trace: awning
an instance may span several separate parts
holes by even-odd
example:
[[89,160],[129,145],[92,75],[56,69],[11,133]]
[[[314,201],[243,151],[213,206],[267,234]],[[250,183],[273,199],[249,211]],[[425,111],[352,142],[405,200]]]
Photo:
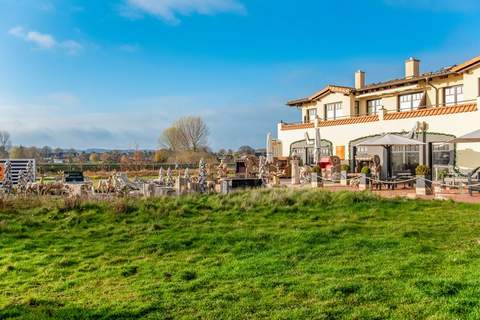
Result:
[[406,138],[402,136],[391,134],[385,134],[380,137],[376,137],[366,141],[358,144],[360,146],[380,146],[384,147],[391,146],[395,146],[418,145],[424,145],[424,143],[417,140]]
[[473,143],[480,142],[480,130],[476,130],[476,131],[469,133],[465,135],[449,141],[449,143]]

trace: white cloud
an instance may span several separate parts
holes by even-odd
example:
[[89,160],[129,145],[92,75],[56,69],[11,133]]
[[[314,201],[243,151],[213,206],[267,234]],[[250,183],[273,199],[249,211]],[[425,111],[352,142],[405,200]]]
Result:
[[229,12],[238,13],[242,14],[246,12],[245,6],[236,0],[126,0],[127,7],[131,10],[123,10],[123,14],[130,17],[138,17],[139,12],[153,15],[169,23],[174,24],[180,23],[179,15],[185,16],[193,14],[210,15]]
[[67,40],[60,42],[55,39],[55,37],[49,34],[45,34],[34,30],[27,30],[21,26],[17,26],[10,29],[8,33],[13,36],[35,45],[37,48],[51,50],[51,49],[60,48],[64,49],[67,53],[72,54],[76,54],[83,50],[83,46],[79,43],[75,41],[71,40]]
[[34,43],[38,46],[42,48],[50,49],[56,46],[57,44],[56,40],[51,35],[47,34],[43,34],[36,31],[30,31],[26,33],[25,38],[28,41]]
[[83,46],[79,43],[75,41],[71,40],[67,40],[61,43],[61,47],[62,47],[66,49],[68,53],[73,55],[77,54],[83,50]]

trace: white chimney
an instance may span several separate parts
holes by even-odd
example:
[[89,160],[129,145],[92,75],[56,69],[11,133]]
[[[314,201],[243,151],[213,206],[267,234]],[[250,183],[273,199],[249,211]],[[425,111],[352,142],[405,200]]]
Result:
[[412,78],[417,77],[420,75],[420,60],[412,57],[405,61],[405,78],[408,79]]
[[355,73],[355,89],[359,89],[364,88],[366,83],[365,80],[365,72],[360,70]]

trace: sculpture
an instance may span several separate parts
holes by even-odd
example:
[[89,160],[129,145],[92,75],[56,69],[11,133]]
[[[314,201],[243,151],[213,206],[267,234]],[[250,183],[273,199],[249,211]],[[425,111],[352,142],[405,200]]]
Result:
[[191,178],[188,166],[185,170],[184,175],[184,179],[187,184],[191,182]]
[[206,163],[203,158],[200,160],[199,167],[199,177],[198,181],[199,189],[201,193],[205,193],[207,189],[207,174],[208,176],[207,170]]
[[164,170],[162,166],[159,170],[159,177],[158,179],[160,184],[163,185],[165,179],[164,174]]
[[172,187],[176,184],[175,183],[173,176],[173,173],[171,169],[171,167],[169,167],[167,171],[167,175],[165,185],[168,187]]
[[264,156],[260,156],[259,161],[259,167],[258,178],[262,180],[264,184],[267,184],[268,182],[268,177],[269,175],[268,171],[267,160]]
[[5,193],[7,194],[11,194],[13,190],[13,184],[11,168],[11,162],[7,160],[4,165],[4,171],[3,188]]
[[226,178],[228,175],[228,167],[226,163],[225,163],[223,159],[221,159],[220,163],[217,168],[217,178],[219,179]]

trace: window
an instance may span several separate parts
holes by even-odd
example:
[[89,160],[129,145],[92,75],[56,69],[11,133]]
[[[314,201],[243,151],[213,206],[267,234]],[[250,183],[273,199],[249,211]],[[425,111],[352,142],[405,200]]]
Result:
[[401,95],[399,97],[399,111],[406,111],[418,109],[422,104],[425,95],[422,91],[421,93],[416,93]]
[[460,85],[458,86],[446,87],[444,92],[445,94],[445,105],[454,105],[459,103],[460,102],[464,101],[463,86],[464,85]]
[[407,172],[413,174],[420,161],[420,150],[419,146],[393,146],[392,149],[392,168],[393,174]]
[[308,109],[308,113],[306,114],[308,114],[307,121],[312,122],[314,122],[317,116],[317,109],[315,108],[313,109]]
[[360,103],[359,101],[355,101],[355,108],[354,112],[355,116],[358,116],[356,117],[360,116]]
[[371,100],[367,101],[367,111],[368,115],[376,115],[377,113],[381,108],[382,100],[380,99],[374,99],[376,100]]
[[325,119],[327,120],[331,120],[343,117],[344,113],[343,112],[342,102],[339,102],[335,103],[325,104]]
[[454,150],[452,145],[447,143],[434,143],[432,147],[433,147],[433,155],[432,153],[433,161],[433,165],[442,165],[444,166],[449,165],[453,165],[453,157],[454,159],[453,150]]

